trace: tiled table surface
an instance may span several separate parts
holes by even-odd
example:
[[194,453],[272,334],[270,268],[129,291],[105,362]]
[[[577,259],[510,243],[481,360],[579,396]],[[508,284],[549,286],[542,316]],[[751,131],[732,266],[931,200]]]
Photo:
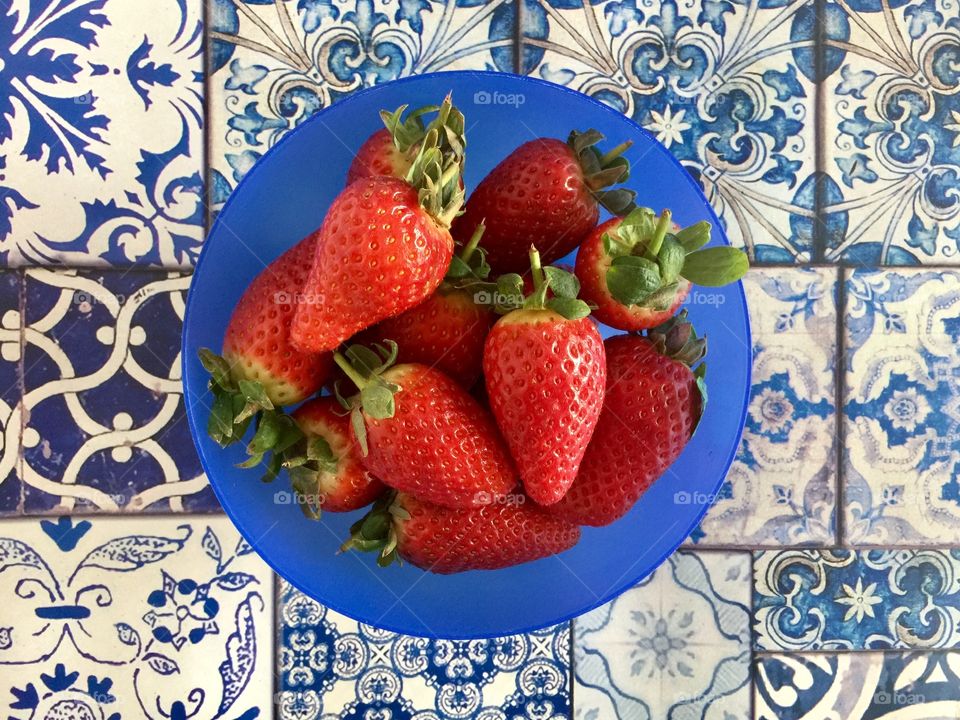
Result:
[[[960,179],[960,16],[954,0],[665,0],[577,2],[567,0],[208,0],[80,0],[0,2],[0,262],[0,425],[0,598],[0,713],[11,718],[255,718],[704,719],[951,718],[960,716]],[[309,114],[364,86],[415,73],[453,69],[521,72],[579,89],[620,109],[656,134],[703,185],[734,243],[745,246],[755,264],[745,283],[754,331],[754,388],[742,449],[712,510],[685,548],[623,596],[565,626],[525,636],[466,643],[403,637],[339,617],[276,580],[222,516],[189,442],[179,378],[179,336],[186,292],[207,219],[262,153]]]

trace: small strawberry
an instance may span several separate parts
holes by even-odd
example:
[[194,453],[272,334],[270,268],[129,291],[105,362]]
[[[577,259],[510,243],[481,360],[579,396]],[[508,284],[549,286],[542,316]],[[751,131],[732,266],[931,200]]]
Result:
[[448,574],[472,570],[489,570],[512,566],[560,553],[572,547],[579,541],[580,528],[552,516],[530,503],[498,503],[477,508],[452,509],[433,504],[400,492],[393,498],[388,496],[377,502],[371,512],[351,527],[351,536],[340,550],[354,549],[379,552],[378,564],[384,567],[401,558],[422,569],[439,574]]
[[393,112],[381,111],[381,117],[386,127],[374,133],[360,146],[348,171],[346,184],[348,185],[362,178],[385,176],[404,178],[409,171],[427,131],[422,120],[424,114],[438,110],[436,106],[423,107],[411,113],[403,121],[402,116],[408,107],[404,105]]
[[345,355],[335,354],[335,361],[361,392],[343,403],[351,409],[354,433],[363,450],[362,464],[391,488],[411,493],[424,500],[453,508],[473,507],[493,502],[514,489],[517,483],[516,472],[492,418],[467,391],[441,372],[421,364],[392,365],[396,355],[396,344],[390,343],[390,352],[380,348],[382,357],[370,349],[357,345],[349,346]]
[[223,446],[242,438],[252,416],[258,411],[299,402],[317,392],[331,374],[332,360],[330,353],[301,352],[290,342],[290,328],[297,298],[305,281],[309,263],[315,251],[314,241],[308,237],[276,259],[257,276],[243,294],[232,314],[225,333],[222,358],[205,348],[200,350],[200,359],[212,377],[210,385],[215,397],[208,427],[211,436]]
[[663,325],[649,331],[648,336],[622,335],[607,339],[605,343],[608,373],[606,394],[601,415],[580,467],[577,478],[564,498],[548,509],[552,514],[579,525],[601,526],[611,523],[625,515],[645,491],[677,458],[690,438],[701,416],[705,401],[704,364],[700,364],[695,372],[690,369],[705,355],[706,341],[697,337],[684,312]]
[[496,318],[490,304],[478,304],[475,300],[480,293],[477,289],[489,272],[478,244],[484,228],[481,224],[471,241],[453,261],[445,279],[435,294],[419,305],[401,314],[383,321],[360,335],[356,341],[365,344],[374,344],[392,340],[398,344],[398,361],[404,363],[417,363],[434,367],[467,388],[475,384],[481,373],[484,341]]
[[625,213],[632,205],[634,193],[625,189],[607,190],[607,186],[627,180],[629,170],[628,163],[621,155],[631,144],[625,143],[603,155],[594,146],[604,137],[594,129],[582,133],[573,131],[566,143],[558,139],[542,138],[525,143],[515,150],[486,176],[469,198],[463,215],[456,219],[453,228],[454,237],[464,243],[484,217],[487,227],[484,243],[490,265],[496,273],[522,272],[527,269],[527,251],[531,244],[539,248],[544,263],[550,263],[572,251],[597,224],[600,204],[615,214]]
[[702,221],[681,230],[673,224],[670,211],[666,210],[658,217],[649,208],[637,208],[624,218],[614,218],[600,225],[586,239],[578,252],[575,271],[582,285],[581,296],[595,307],[593,316],[605,325],[624,330],[642,330],[661,324],[673,315],[689,293],[692,285],[719,286],[738,280],[748,270],[748,258],[741,250],[726,246],[701,249],[710,239],[710,224]]
[[349,185],[333,202],[317,235],[316,253],[293,320],[291,335],[294,344],[305,352],[331,351],[351,336],[385,318],[395,316],[429,298],[443,279],[451,261],[454,244],[448,228],[452,219],[459,211],[465,195],[459,184],[463,160],[463,116],[446,99],[432,124],[405,179],[386,177],[363,178]]
[[[606,372],[602,338],[589,317],[589,308],[576,297],[579,287],[575,276],[553,267],[541,268],[538,253],[532,248],[530,258],[535,291],[520,307],[501,318],[488,335],[484,350],[483,369],[490,406],[514,458],[527,495],[542,506],[560,501],[573,481],[601,410]],[[517,293],[520,289],[520,276],[513,276]],[[547,300],[548,287],[556,296]]]

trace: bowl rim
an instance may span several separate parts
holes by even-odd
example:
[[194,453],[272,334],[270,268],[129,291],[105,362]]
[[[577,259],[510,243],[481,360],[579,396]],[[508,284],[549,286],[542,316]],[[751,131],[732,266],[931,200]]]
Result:
[[[198,426],[191,408],[188,376],[192,375],[187,349],[191,315],[195,311],[193,282],[201,272],[211,237],[216,233],[242,185],[250,180],[264,160],[279,150],[309,123],[322,122],[324,116],[335,108],[339,111],[360,97],[376,93],[386,86],[441,78],[498,76],[526,84],[537,85],[574,96],[600,110],[627,122],[637,132],[659,147],[701,199],[723,244],[731,245],[723,226],[703,190],[677,158],[651,133],[630,117],[590,96],[562,85],[530,76],[507,72],[474,70],[451,70],[411,75],[362,88],[319,110],[286,133],[259,158],[234,188],[208,229],[197,261],[192,268],[183,321],[180,364],[186,413],[193,443],[208,481],[223,511],[238,532],[278,577],[303,594],[326,607],[357,622],[406,636],[456,640],[489,639],[537,632],[567,623],[610,602],[658,570],[685,543],[714,503],[703,504],[676,543],[670,542],[668,551],[659,553],[646,572],[635,574],[628,570],[614,586],[595,601],[573,612],[567,612],[545,623],[506,629],[502,631],[438,636],[434,634],[419,635],[381,619],[375,624],[354,614],[351,610],[313,595],[279,570],[274,561],[247,536],[220,487],[197,440],[207,429]],[[748,351],[743,399],[735,441],[713,486],[714,497],[728,475],[741,445],[752,388],[752,351]],[[748,349],[753,347],[750,315],[742,280],[734,283],[744,306],[744,334],[742,338]]]

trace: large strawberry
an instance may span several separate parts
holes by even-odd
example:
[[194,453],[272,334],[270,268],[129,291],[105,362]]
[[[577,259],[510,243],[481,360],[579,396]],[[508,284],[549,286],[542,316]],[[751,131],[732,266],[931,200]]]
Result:
[[463,116],[446,99],[431,125],[406,178],[376,177],[360,179],[348,186],[333,202],[317,235],[315,257],[294,316],[291,334],[294,343],[305,352],[331,351],[351,336],[385,318],[395,316],[427,299],[444,279],[455,247],[448,227],[462,205],[464,194],[460,186],[463,158]]
[[[522,306],[501,318],[488,335],[484,350],[483,367],[490,407],[509,446],[527,494],[539,504],[547,505],[560,501],[573,481],[602,407],[606,371],[602,337],[588,316],[589,308],[576,298],[578,287],[575,276],[553,267],[542,269],[536,250],[531,250],[531,269],[535,290]],[[554,297],[547,300],[547,289],[553,289]],[[514,275],[517,292],[521,280]]]
[[531,244],[539,248],[544,263],[550,263],[572,251],[597,224],[601,204],[615,214],[624,214],[632,205],[634,193],[624,189],[608,190],[608,186],[628,179],[628,163],[621,155],[631,144],[625,143],[604,154],[594,147],[604,137],[594,129],[581,133],[573,131],[567,143],[557,139],[543,138],[525,143],[516,149],[486,176],[469,198],[464,213],[454,223],[453,232],[458,241],[465,242],[484,218],[487,226],[484,243],[490,265],[496,273],[521,272],[527,269],[527,251]]
[[361,392],[343,403],[351,408],[354,433],[364,450],[362,461],[365,467],[393,489],[411,493],[424,500],[453,508],[474,507],[494,502],[514,489],[517,483],[516,471],[492,418],[466,390],[441,372],[421,364],[392,365],[396,355],[396,345],[390,342],[390,352],[381,347],[382,356],[363,346],[351,345],[345,355],[335,354],[335,361]]
[[706,350],[705,339],[698,338],[683,314],[650,331],[647,336],[623,335],[607,339],[605,343],[608,373],[603,410],[575,481],[565,497],[549,509],[552,514],[577,524],[597,526],[610,524],[627,513],[644,492],[677,458],[690,438],[701,416],[704,402],[703,363],[694,371],[690,370],[703,356]]
[[472,570],[490,570],[516,565],[563,552],[576,544],[581,536],[579,527],[549,515],[531,503],[518,502],[493,504],[478,508],[450,509],[415,498],[409,494],[399,493],[394,498],[386,497],[377,503],[372,511],[351,528],[351,536],[341,548],[378,552],[378,564],[386,566],[401,558],[415,566],[434,573],[447,574]]
[[585,239],[578,252],[575,271],[582,285],[581,297],[594,306],[593,314],[596,319],[612,327],[625,330],[642,330],[661,324],[673,315],[689,293],[692,285],[721,286],[739,279],[748,270],[748,258],[741,250],[726,246],[700,249],[710,241],[710,224],[702,221],[681,230],[673,223],[670,211],[664,210],[659,217],[650,208],[637,208],[624,218],[614,218],[600,225]]
[[215,396],[208,427],[211,436],[220,444],[227,445],[242,438],[252,416],[258,411],[299,402],[317,392],[330,376],[332,361],[330,353],[303,352],[292,345],[290,338],[290,328],[297,298],[306,279],[309,263],[315,252],[315,241],[309,237],[284,253],[264,269],[247,288],[233,311],[225,333],[222,359],[206,348],[200,351],[201,360],[211,375],[210,387]]
[[479,289],[489,270],[478,245],[483,229],[481,224],[470,242],[454,259],[445,279],[435,294],[419,305],[401,314],[383,321],[363,333],[357,340],[363,344],[382,343],[390,339],[398,344],[398,361],[404,363],[418,363],[434,367],[469,389],[475,384],[481,373],[484,341],[496,318],[491,304],[481,302],[486,291]]
[[374,133],[361,145],[352,162],[347,175],[347,185],[361,178],[381,176],[404,178],[409,171],[427,131],[422,119],[423,114],[438,110],[436,106],[424,107],[408,114],[407,119],[401,119],[408,106],[404,105],[393,112],[381,111],[381,117],[386,127]]

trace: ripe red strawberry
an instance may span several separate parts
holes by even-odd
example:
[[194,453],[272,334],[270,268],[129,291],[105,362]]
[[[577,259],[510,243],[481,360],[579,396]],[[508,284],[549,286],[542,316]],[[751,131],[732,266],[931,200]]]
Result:
[[637,208],[624,218],[614,218],[602,224],[589,234],[578,251],[575,271],[582,285],[581,296],[595,307],[593,314],[596,319],[612,327],[625,330],[641,330],[657,326],[673,316],[690,291],[692,283],[711,286],[720,286],[739,279],[748,269],[748,257],[740,250],[725,246],[701,249],[710,239],[710,224],[702,221],[683,229],[672,223],[670,211],[666,210],[658,217],[649,208]]
[[468,389],[475,384],[481,373],[484,341],[496,318],[491,304],[479,304],[475,301],[482,293],[474,287],[486,277],[489,269],[483,259],[483,252],[477,247],[483,228],[482,224],[469,244],[454,260],[444,281],[436,293],[419,305],[401,314],[383,321],[361,334],[357,341],[363,344],[383,343],[388,339],[398,344],[398,361],[404,363],[419,363],[433,367],[447,375]]
[[690,438],[701,416],[704,401],[703,364],[694,372],[690,368],[702,358],[706,349],[705,339],[698,339],[683,314],[650,331],[647,336],[623,335],[607,339],[605,343],[608,373],[603,410],[580,467],[580,472],[566,496],[548,511],[575,524],[595,526],[608,525],[626,514],[649,486],[675,461]]
[[416,495],[420,499],[453,508],[474,507],[493,502],[514,489],[517,483],[516,471],[492,418],[467,391],[441,372],[419,364],[392,365],[397,347],[391,343],[391,353],[382,360],[371,350],[355,345],[346,350],[348,358],[337,353],[335,360],[361,391],[346,404],[354,410],[352,420],[355,435],[365,451],[362,461],[365,467],[391,488]]
[[200,351],[201,361],[212,377],[210,386],[215,396],[208,430],[217,443],[227,445],[242,438],[250,419],[256,412],[299,402],[317,392],[331,374],[332,358],[330,353],[302,352],[291,344],[290,329],[297,298],[305,281],[310,260],[315,252],[314,240],[309,237],[281,255],[259,274],[245,291],[233,312],[225,333],[222,359],[206,348]]
[[593,146],[604,137],[593,129],[583,133],[573,131],[567,143],[557,139],[543,138],[525,143],[515,150],[486,176],[469,198],[463,215],[454,222],[453,233],[458,241],[465,242],[484,218],[487,226],[484,243],[490,265],[496,273],[521,272],[527,270],[527,251],[531,244],[539,249],[544,263],[550,263],[572,251],[597,224],[600,204],[617,215],[632,207],[634,192],[622,189],[610,190],[603,189],[628,178],[628,163],[620,156],[631,144],[625,143],[603,155]]
[[531,503],[502,503],[467,509],[450,509],[418,499],[400,492],[394,499],[388,497],[377,503],[371,512],[351,528],[351,538],[340,548],[379,552],[378,564],[385,567],[398,559],[406,560],[415,566],[434,573],[447,574],[473,570],[490,570],[516,565],[560,553],[574,546],[580,539],[579,527],[553,517]]
[[448,227],[463,203],[463,192],[459,184],[463,158],[463,117],[447,100],[429,129],[406,179],[382,177],[360,179],[347,187],[332,204],[321,228],[317,232],[317,250],[294,317],[291,333],[294,344],[303,351],[320,352],[331,350],[353,335],[383,319],[395,316],[429,298],[443,279],[453,255],[453,242]]
[[[602,338],[589,317],[589,308],[576,298],[578,287],[575,277],[556,268],[546,268],[546,278],[535,250],[531,254],[531,268],[536,290],[523,306],[502,317],[488,335],[484,350],[483,369],[491,409],[508,444],[528,496],[542,506],[560,501],[573,481],[601,410],[606,372]],[[547,287],[551,287],[557,297],[546,301]]]
[[347,186],[360,178],[383,176],[405,178],[416,157],[419,147],[427,132],[422,120],[424,114],[437,110],[437,106],[423,107],[413,112],[403,121],[402,116],[408,106],[404,105],[393,112],[381,111],[381,117],[386,127],[374,133],[360,146],[348,171]]

